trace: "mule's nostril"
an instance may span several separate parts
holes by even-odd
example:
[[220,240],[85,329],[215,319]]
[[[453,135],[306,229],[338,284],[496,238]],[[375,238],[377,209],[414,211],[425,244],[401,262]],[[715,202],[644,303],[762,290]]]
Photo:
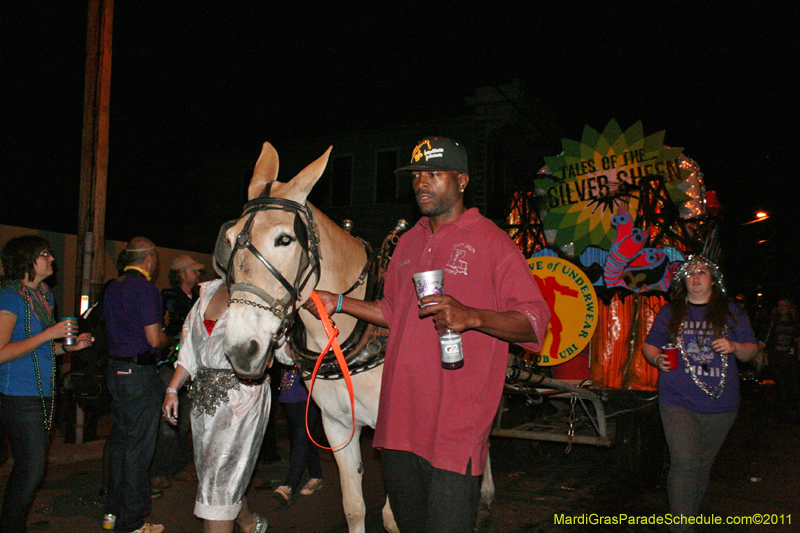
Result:
[[260,345],[256,340],[252,340],[245,345],[241,344],[231,347],[228,352],[231,359],[235,366],[240,367],[243,365],[250,365],[253,358],[260,353]]
[[246,353],[247,358],[252,357],[258,355],[260,350],[260,347],[258,342],[254,340],[250,340],[252,341],[249,344],[248,349]]

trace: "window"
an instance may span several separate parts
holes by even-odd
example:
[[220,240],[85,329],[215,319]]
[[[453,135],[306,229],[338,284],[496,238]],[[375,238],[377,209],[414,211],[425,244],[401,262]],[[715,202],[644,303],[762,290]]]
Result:
[[378,152],[376,166],[376,188],[375,199],[376,203],[384,203],[396,201],[398,197],[397,186],[397,180],[394,172],[398,167],[397,154],[397,150],[388,150]]

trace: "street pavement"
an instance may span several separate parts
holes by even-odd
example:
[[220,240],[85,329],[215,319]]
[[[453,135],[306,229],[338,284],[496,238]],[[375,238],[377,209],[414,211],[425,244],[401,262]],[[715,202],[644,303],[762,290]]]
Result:
[[[554,515],[663,516],[668,512],[663,476],[648,480],[630,478],[617,464],[614,450],[589,446],[574,446],[568,455],[563,444],[492,438],[493,467],[497,492],[489,519],[480,528],[481,533],[667,532],[663,525],[556,525]],[[759,513],[773,515],[783,524],[754,526],[745,525],[700,527],[697,532],[746,533],[796,531],[800,516],[800,461],[797,456],[800,426],[789,423],[774,400],[771,387],[746,387],[739,416],[712,470],[711,482],[701,510],[705,514],[746,517]],[[58,434],[52,441],[45,482],[37,494],[29,521],[29,531],[88,532],[101,530],[102,506],[98,493],[102,484],[102,451],[108,424],[104,417],[97,432],[102,439],[78,445],[64,443]],[[281,414],[276,422],[281,461],[267,465],[259,464],[247,494],[252,509],[268,518],[271,532],[347,533],[347,527],[342,509],[337,467],[330,451],[320,451],[326,484],[319,493],[298,499],[291,507],[284,507],[272,497],[272,489],[281,483],[288,468],[288,444],[285,418]],[[197,482],[174,482],[161,498],[154,500],[150,521],[166,525],[166,533],[202,532],[202,522],[192,515]],[[360,443],[364,460],[364,491],[367,509],[366,532],[381,533],[381,510],[385,497],[377,452],[371,448],[372,430],[365,430]],[[10,458],[0,469],[0,489],[4,489],[11,466]]]
[[[36,495],[28,525],[29,531],[78,532],[104,531],[101,527],[103,513],[100,493],[103,477],[103,448],[110,424],[109,415],[103,415],[98,426],[99,440],[76,445],[67,443],[58,434],[54,435],[48,455],[48,464],[44,482]],[[330,451],[320,450],[325,481],[322,490],[308,497],[298,496],[290,507],[283,506],[273,497],[273,489],[282,483],[288,469],[289,445],[285,419],[282,415],[277,418],[278,443],[281,460],[268,465],[258,463],[247,496],[251,509],[269,519],[269,531],[343,533],[347,531],[346,522],[342,509],[337,467]],[[197,481],[174,481],[160,498],[154,500],[149,522],[164,524],[166,533],[202,532],[202,522],[193,515]],[[365,466],[365,498],[370,511],[368,526],[370,531],[380,531],[380,511],[385,497],[376,452],[370,447],[372,430],[368,430],[361,443]],[[13,460],[8,458],[0,470],[0,490],[4,490]]]

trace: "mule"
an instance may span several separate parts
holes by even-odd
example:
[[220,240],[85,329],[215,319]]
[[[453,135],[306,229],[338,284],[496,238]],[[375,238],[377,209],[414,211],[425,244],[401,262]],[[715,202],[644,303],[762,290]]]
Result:
[[[264,144],[248,189],[248,202],[240,219],[222,231],[220,240],[222,251],[214,254],[227,272],[231,296],[224,348],[235,371],[242,378],[260,378],[275,354],[287,353],[286,345],[279,346],[286,336],[293,320],[301,320],[305,328],[305,338],[308,349],[321,351],[328,341],[321,322],[300,306],[315,288],[336,293],[348,292],[353,298],[364,298],[366,285],[357,283],[368,261],[368,255],[363,244],[305,200],[325,169],[332,147],[287,183],[277,182],[278,154],[269,142]],[[355,399],[355,428],[352,427],[352,408],[344,380],[316,380],[311,396],[321,409],[323,426],[329,443],[334,446],[347,442],[352,430],[352,442],[333,451],[339,469],[345,515],[350,533],[364,533],[365,506],[361,484],[362,476],[361,452],[358,442],[363,426],[375,427],[383,366],[379,364],[352,376]],[[356,318],[337,313],[335,320],[341,339],[347,339],[357,324]],[[494,492],[488,465],[482,488],[482,507],[487,509]],[[391,533],[398,532],[388,499],[382,512],[384,528]]]

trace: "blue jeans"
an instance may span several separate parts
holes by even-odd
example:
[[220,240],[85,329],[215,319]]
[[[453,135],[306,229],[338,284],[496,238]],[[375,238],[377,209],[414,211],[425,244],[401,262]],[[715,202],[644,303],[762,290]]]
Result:
[[[35,491],[44,474],[49,433],[44,427],[44,414],[41,397],[35,396],[12,396],[0,395],[0,422],[2,426],[2,433],[8,438],[14,463],[5,491],[0,519],[0,533],[17,533],[26,531],[26,522]],[[51,407],[51,398],[45,398],[45,404],[49,415]]]
[[433,467],[427,460],[410,452],[386,449],[382,449],[381,463],[389,499],[398,527],[402,533],[470,533],[474,530],[480,496],[481,476],[474,476],[467,474],[471,469],[471,464],[465,465],[465,473],[462,474]]
[[108,368],[108,384],[112,399],[111,406],[113,425],[109,439],[109,478],[104,512],[117,516],[115,531],[132,531],[141,527],[151,510],[149,467],[154,456],[160,416],[160,408],[163,398],[162,385],[155,366],[142,366],[111,359]]
[[[320,460],[316,447],[310,440],[306,432],[305,414],[306,402],[283,403],[292,431],[290,461],[285,484],[291,487],[294,494],[300,483],[306,467],[311,478],[323,478]],[[321,418],[320,409],[312,400],[308,410],[308,426],[312,431]]]

